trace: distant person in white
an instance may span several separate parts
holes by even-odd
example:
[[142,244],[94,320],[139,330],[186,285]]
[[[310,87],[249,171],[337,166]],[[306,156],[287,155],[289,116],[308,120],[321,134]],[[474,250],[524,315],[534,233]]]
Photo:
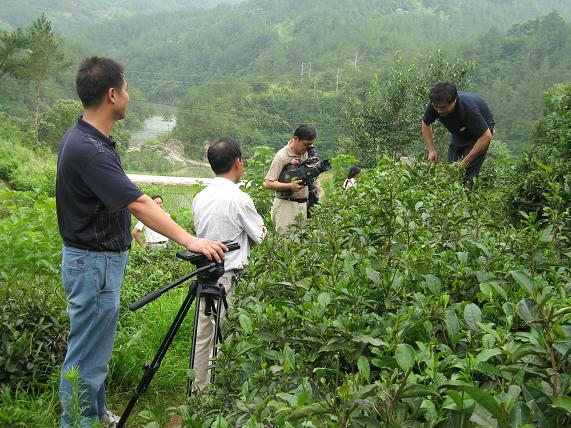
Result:
[[[233,138],[223,138],[210,146],[207,152],[208,161],[216,177],[211,184],[196,195],[192,205],[196,234],[199,237],[235,242],[241,246],[239,250],[226,253],[224,260],[225,274],[218,280],[225,288],[227,299],[233,295],[237,280],[247,263],[251,245],[259,243],[267,237],[267,232],[250,196],[241,190],[237,185],[243,173],[244,166],[239,144]],[[203,392],[210,380],[208,365],[212,356],[215,325],[214,317],[204,316],[205,302],[202,298],[197,332],[194,368],[196,377],[193,385]],[[221,324],[224,320],[223,310],[221,316]]]
[[[132,230],[132,234],[138,244],[144,249],[152,248],[156,249],[164,247],[168,242],[168,238],[144,225],[141,221],[139,221]],[[153,201],[164,211],[164,204],[162,196],[158,195],[152,197]],[[144,234],[144,240],[142,239],[141,232],[145,233]],[[169,214],[165,212],[166,215],[170,218]]]
[[352,165],[349,170],[349,172],[347,178],[344,182],[342,186],[344,190],[348,190],[350,188],[354,187],[357,183],[357,179],[360,174],[361,170],[359,166],[357,165]]

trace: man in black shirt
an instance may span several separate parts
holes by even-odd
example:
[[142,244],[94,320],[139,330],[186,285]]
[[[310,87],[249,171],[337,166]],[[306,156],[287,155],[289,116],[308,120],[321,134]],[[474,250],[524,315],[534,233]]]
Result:
[[492,139],[495,124],[492,113],[482,98],[471,92],[458,92],[454,84],[450,82],[439,82],[431,89],[429,97],[431,102],[427,106],[422,122],[422,134],[429,151],[428,158],[430,164],[435,164],[438,160],[438,153],[433,141],[433,134],[431,124],[437,119],[448,129],[452,136],[448,152],[448,162],[457,162],[466,169],[465,182],[471,182],[474,177],[478,175],[485,158],[488,147]]
[[117,325],[120,299],[120,289],[132,237],[130,230],[130,212],[146,225],[184,246],[188,250],[198,252],[220,261],[226,248],[222,243],[193,237],[168,217],[155,203],[129,180],[122,168],[115,144],[110,134],[115,123],[125,117],[129,99],[122,66],[111,59],[93,57],[85,60],[80,66],[76,79],[77,91],[84,107],[84,112],[65,134],[59,146],[56,185],[56,200],[59,229],[64,243],[62,254],[62,278],[68,304],[70,327],[67,352],[61,369],[60,396],[63,411],[61,427],[76,426],[69,413],[71,390],[68,373],[71,368],[79,368],[79,391],[82,426],[90,426],[97,421],[108,427],[119,418],[107,411],[105,400],[105,383]]

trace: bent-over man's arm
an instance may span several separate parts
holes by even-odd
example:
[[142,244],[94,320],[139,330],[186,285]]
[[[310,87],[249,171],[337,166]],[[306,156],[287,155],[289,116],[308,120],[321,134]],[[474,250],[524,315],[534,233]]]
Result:
[[489,128],[478,138],[472,150],[458,163],[464,167],[468,167],[478,155],[485,151],[488,147],[492,139],[492,133]]
[[424,122],[424,119],[422,122],[422,135],[425,143],[428,149],[428,160],[431,165],[433,165],[438,162],[438,152],[434,144],[433,139],[433,133],[431,125]]

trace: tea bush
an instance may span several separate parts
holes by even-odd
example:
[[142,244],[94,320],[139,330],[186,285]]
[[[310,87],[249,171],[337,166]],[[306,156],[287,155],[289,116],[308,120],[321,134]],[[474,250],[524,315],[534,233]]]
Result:
[[22,384],[29,388],[39,388],[50,377],[62,358],[65,348],[65,335],[67,320],[65,313],[65,303],[59,281],[59,259],[61,252],[61,239],[58,232],[55,211],[55,200],[30,192],[6,191],[0,194],[0,245],[2,249],[0,256],[0,311],[0,383],[15,387]]
[[354,189],[331,196],[315,210],[309,226],[300,228],[289,238],[273,237],[255,252],[247,275],[242,282],[227,324],[228,335],[217,363],[217,382],[211,407],[202,407],[202,412],[188,417],[187,423],[205,423],[221,410],[229,425],[246,426],[509,426],[535,423],[544,426],[566,426],[569,422],[566,395],[570,392],[569,361],[571,338],[569,255],[562,257],[555,244],[562,236],[542,222],[529,218],[524,228],[515,228],[500,216],[485,191],[468,192],[460,184],[461,171],[451,167],[395,166],[387,159],[382,166],[369,172]]

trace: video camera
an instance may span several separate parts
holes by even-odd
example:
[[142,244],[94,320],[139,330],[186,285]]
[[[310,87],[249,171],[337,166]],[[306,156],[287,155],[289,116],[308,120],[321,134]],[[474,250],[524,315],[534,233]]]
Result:
[[295,179],[302,180],[304,186],[311,184],[314,179],[323,172],[331,169],[331,164],[329,160],[320,161],[314,145],[310,145],[308,148],[308,158],[298,165],[286,165],[280,174],[279,178],[279,182],[288,183]]

